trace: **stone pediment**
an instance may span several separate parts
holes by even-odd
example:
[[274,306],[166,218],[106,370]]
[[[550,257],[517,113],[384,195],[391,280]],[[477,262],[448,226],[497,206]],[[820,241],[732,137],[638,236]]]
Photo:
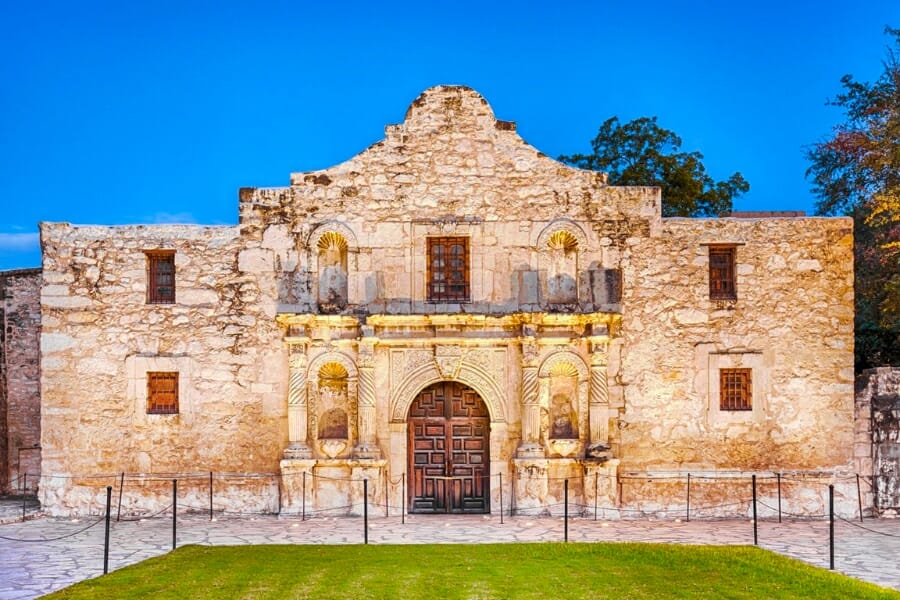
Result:
[[359,221],[478,217],[486,221],[518,218],[525,212],[534,220],[551,220],[563,214],[572,219],[618,219],[624,214],[640,213],[645,218],[658,213],[658,193],[648,188],[610,188],[605,173],[578,169],[552,159],[520,137],[513,122],[497,119],[490,105],[478,92],[465,86],[443,85],[429,88],[410,104],[403,122],[385,127],[385,138],[345,162],[323,170],[292,173],[289,188],[242,189],[242,223],[261,210],[275,216],[266,206],[283,214],[282,221],[300,222],[314,215],[316,223],[335,218],[345,222]]

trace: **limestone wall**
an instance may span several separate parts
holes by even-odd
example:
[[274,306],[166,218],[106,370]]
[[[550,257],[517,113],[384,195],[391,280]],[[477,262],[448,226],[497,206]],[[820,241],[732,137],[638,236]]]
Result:
[[[695,472],[714,469],[757,470],[843,470],[853,473],[853,293],[852,226],[850,219],[727,219],[665,219],[659,237],[636,240],[625,253],[621,364],[615,376],[626,389],[618,431],[623,472],[664,469]],[[708,284],[708,244],[736,244],[736,301],[710,301]],[[753,368],[753,411],[730,412],[718,411],[718,369],[736,365]]]
[[0,272],[0,493],[21,491],[24,485],[29,492],[35,490],[41,471],[40,450],[35,448],[40,443],[40,387],[39,337],[41,324],[40,297],[41,274],[39,269],[24,269],[13,271]]
[[858,441],[860,455],[868,452],[868,463],[871,468],[871,490],[874,495],[874,507],[881,515],[900,515],[900,368],[883,367],[864,371],[858,381],[856,401],[858,409],[858,430],[867,435]]
[[[77,479],[107,473],[231,472],[274,473],[286,438],[284,377],[286,358],[277,328],[271,280],[262,282],[238,269],[239,236],[237,227],[160,226],[88,227],[44,223],[41,228],[44,261],[41,354],[43,476],[40,495],[46,510],[62,514],[76,507],[82,510],[97,498],[97,489],[76,489],[92,482]],[[147,250],[175,250],[176,300],[175,304],[147,304]],[[146,414],[147,371],[179,371],[179,414]]]

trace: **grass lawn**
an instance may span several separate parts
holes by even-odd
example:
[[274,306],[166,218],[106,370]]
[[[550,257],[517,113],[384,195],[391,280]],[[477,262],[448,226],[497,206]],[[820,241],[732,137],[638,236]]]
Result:
[[412,545],[344,545],[185,546],[173,552],[70,587],[45,598],[180,598],[364,599],[543,598],[564,599],[731,598],[900,599],[899,593],[826,571],[754,547],[690,546],[647,544],[542,544]]

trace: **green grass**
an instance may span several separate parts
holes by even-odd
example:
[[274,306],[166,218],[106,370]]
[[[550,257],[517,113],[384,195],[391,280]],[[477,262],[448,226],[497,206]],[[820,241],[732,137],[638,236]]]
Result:
[[753,547],[689,546],[646,544],[553,544],[540,544],[316,546],[302,545],[233,546],[186,546],[167,554],[67,588],[45,598],[178,598],[368,599],[541,598],[567,599],[728,598],[799,598],[834,599],[900,598],[899,593],[833,573]]

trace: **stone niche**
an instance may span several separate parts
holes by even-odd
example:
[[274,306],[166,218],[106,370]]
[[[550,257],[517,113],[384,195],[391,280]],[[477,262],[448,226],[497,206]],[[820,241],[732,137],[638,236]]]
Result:
[[348,397],[349,389],[349,379],[347,370],[340,363],[330,362],[323,365],[318,372],[318,378],[315,388],[315,425],[314,429],[317,448],[320,456],[332,459],[346,456],[351,446],[350,418],[351,408]]
[[348,300],[348,242],[341,234],[332,231],[328,231],[319,237],[315,249],[318,261],[318,283],[317,302],[319,309],[322,313],[338,313],[346,307]]

